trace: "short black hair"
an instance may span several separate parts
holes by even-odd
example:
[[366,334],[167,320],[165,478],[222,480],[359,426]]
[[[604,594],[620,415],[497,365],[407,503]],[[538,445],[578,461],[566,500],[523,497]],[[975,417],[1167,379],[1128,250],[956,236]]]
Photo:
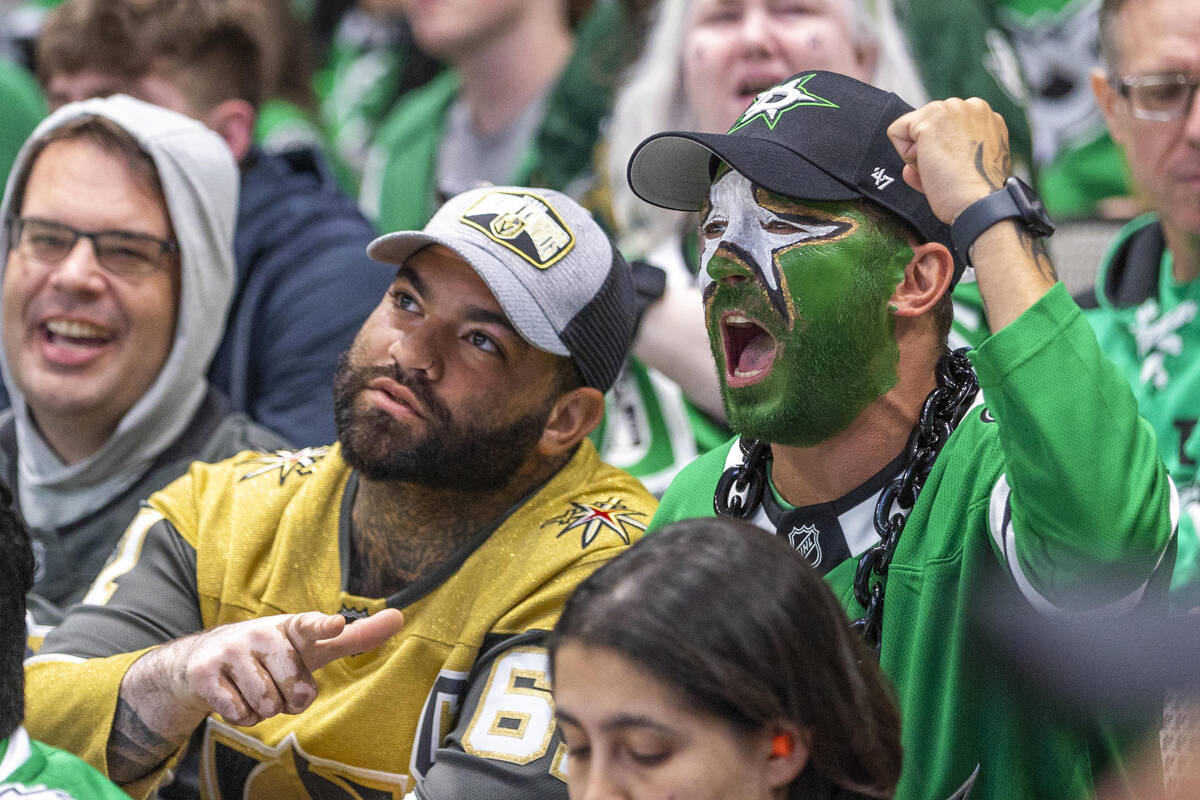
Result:
[[0,481],[0,738],[6,738],[21,724],[24,711],[24,687],[23,662],[26,645],[25,599],[33,584],[34,572],[34,560],[29,534],[24,524],[11,505],[11,493],[7,487]]

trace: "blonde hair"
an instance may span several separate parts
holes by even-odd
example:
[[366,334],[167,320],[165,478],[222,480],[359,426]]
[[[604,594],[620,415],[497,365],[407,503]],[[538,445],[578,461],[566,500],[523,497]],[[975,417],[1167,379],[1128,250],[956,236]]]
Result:
[[[612,214],[622,252],[640,258],[665,239],[681,232],[692,217],[689,213],[657,208],[637,198],[628,186],[625,169],[638,144],[652,134],[667,130],[698,130],[698,123],[688,104],[683,84],[683,45],[691,20],[691,0],[659,0],[652,26],[645,39],[640,57],[630,66],[624,83],[617,93],[608,130],[607,148],[602,177],[610,189]],[[927,100],[900,28],[891,9],[892,0],[835,0],[843,5],[854,44],[878,47],[879,53],[872,81],[878,87],[893,91],[915,106]]]

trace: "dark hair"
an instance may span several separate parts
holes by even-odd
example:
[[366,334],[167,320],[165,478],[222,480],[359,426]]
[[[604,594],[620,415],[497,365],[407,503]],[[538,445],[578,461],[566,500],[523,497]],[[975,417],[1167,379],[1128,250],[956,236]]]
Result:
[[1099,15],[1099,45],[1106,69],[1110,78],[1118,77],[1114,72],[1118,67],[1120,59],[1120,48],[1118,39],[1116,19],[1126,4],[1126,0],[1102,0]]
[[23,661],[26,647],[25,596],[33,587],[34,560],[28,531],[11,506],[11,495],[7,487],[0,481],[0,738],[8,737],[20,725],[24,712],[24,700]]
[[227,99],[240,98],[257,107],[263,98],[264,71],[262,51],[252,16],[234,0],[67,0],[47,16],[38,38],[36,58],[37,74],[44,87],[54,74],[93,70],[133,81],[161,67],[171,79],[178,81],[189,102],[202,112]]
[[633,661],[697,708],[749,733],[785,721],[811,732],[810,760],[788,790],[791,798],[848,800],[891,797],[899,777],[901,760],[900,719],[873,656],[850,630],[848,620],[826,583],[792,548],[774,536],[742,521],[717,518],[680,521],[645,539],[586,579],[567,601],[550,641],[551,662],[557,647],[568,641],[609,649]]
[[150,155],[144,151],[132,135],[114,122],[104,117],[89,115],[73,119],[45,134],[33,144],[13,184],[9,213],[15,216],[20,215],[24,197],[33,168],[38,158],[50,144],[61,141],[82,140],[88,141],[108,153],[123,157],[131,173],[148,189],[155,193],[166,206],[165,197],[156,165]]

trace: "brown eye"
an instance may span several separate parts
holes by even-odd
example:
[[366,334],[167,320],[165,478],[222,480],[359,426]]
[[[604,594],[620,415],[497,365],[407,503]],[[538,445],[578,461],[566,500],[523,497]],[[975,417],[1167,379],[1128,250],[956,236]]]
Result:
[[727,221],[716,219],[718,220],[711,220],[703,224],[700,230],[700,234],[705,238],[710,239],[718,238],[724,234],[728,227]]
[[783,235],[791,234],[800,230],[797,226],[780,219],[773,219],[762,226],[764,230],[769,233]]

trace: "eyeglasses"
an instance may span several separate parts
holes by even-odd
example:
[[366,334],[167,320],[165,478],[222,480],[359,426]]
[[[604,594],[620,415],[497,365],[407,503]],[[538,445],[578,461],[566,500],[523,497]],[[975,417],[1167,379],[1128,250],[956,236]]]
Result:
[[1133,115],[1140,119],[1156,121],[1170,121],[1180,118],[1189,112],[1200,78],[1180,73],[1161,73],[1155,74],[1121,77],[1114,86],[1119,94],[1129,100]]
[[67,257],[81,237],[90,239],[98,262],[102,268],[116,275],[128,277],[144,277],[161,268],[165,255],[179,251],[178,243],[146,234],[117,230],[93,232],[85,232],[61,223],[35,218],[10,217],[7,222],[10,246],[26,258],[46,264],[57,264]]

